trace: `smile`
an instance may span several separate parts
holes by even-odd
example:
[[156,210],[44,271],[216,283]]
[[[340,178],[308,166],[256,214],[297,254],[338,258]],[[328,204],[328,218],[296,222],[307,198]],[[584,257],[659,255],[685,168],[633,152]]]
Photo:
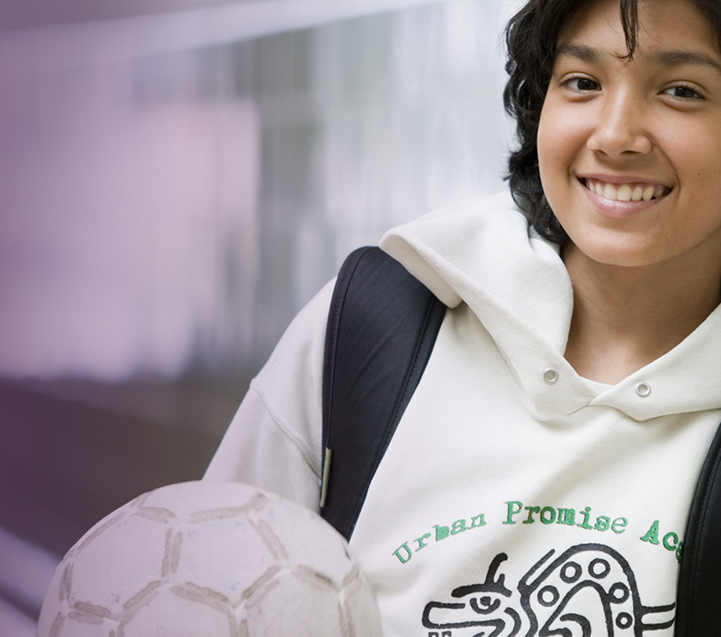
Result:
[[641,182],[635,183],[614,184],[597,179],[587,178],[580,180],[586,188],[593,193],[608,200],[615,201],[628,202],[632,201],[636,202],[662,198],[669,193],[671,189],[666,186]]

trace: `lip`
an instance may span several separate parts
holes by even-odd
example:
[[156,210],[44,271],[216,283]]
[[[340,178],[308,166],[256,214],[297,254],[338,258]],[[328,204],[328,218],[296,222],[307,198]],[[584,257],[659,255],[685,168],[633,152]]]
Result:
[[593,179],[606,182],[613,184],[620,184],[643,183],[652,185],[656,187],[663,187],[672,190],[672,186],[666,183],[656,181],[640,175],[617,174],[607,173],[586,173],[582,174],[578,174],[577,178],[582,181],[589,179]]
[[[627,218],[632,217],[665,200],[668,195],[673,191],[673,187],[651,180],[636,176],[601,174],[586,174],[577,176],[577,183],[594,206],[602,215],[615,218]],[[646,184],[667,189],[669,190],[664,196],[646,201],[623,201],[607,199],[589,190],[585,183],[588,178],[613,184]]]

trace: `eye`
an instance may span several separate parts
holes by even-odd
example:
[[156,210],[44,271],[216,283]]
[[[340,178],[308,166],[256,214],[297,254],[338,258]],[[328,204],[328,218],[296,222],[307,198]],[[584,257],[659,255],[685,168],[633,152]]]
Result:
[[697,90],[690,86],[684,85],[677,85],[664,90],[663,93],[679,99],[684,99],[688,100],[695,99],[703,99],[703,97]]
[[599,83],[587,77],[571,77],[562,84],[572,90],[580,92],[597,91],[601,88]]

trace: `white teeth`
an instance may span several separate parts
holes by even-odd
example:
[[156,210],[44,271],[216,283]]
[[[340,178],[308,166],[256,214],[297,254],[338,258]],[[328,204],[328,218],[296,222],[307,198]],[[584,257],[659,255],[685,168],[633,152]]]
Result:
[[645,187],[641,185],[632,186],[628,184],[622,184],[617,187],[610,183],[586,179],[586,186],[590,191],[600,196],[610,200],[627,202],[634,201],[649,201],[654,198],[660,198],[665,195],[666,189],[662,186],[658,186],[649,185]]
[[617,199],[620,201],[631,201],[632,193],[630,186],[625,184],[620,186],[617,192]]

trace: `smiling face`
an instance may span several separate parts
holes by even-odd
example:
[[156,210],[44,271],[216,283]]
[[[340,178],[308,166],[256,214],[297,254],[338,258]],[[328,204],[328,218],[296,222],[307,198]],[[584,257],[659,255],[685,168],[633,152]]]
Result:
[[638,46],[630,62],[619,15],[618,0],[595,0],[570,19],[559,38],[556,61],[540,119],[538,149],[541,180],[549,205],[573,242],[565,251],[601,264],[631,267],[684,262],[719,272],[721,261],[721,56],[714,31],[689,0],[640,0]]

